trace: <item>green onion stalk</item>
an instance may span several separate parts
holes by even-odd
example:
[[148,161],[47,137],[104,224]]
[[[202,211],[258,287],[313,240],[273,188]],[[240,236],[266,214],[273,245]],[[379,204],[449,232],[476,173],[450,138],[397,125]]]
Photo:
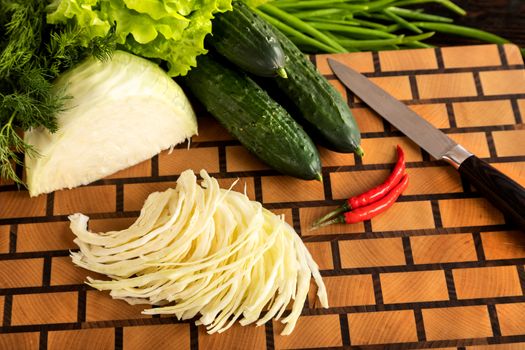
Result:
[[[443,34],[477,40],[488,43],[501,44],[511,43],[506,38],[478,29],[454,24],[454,17],[466,15],[466,11],[450,0],[274,0],[261,4],[254,10],[261,16],[284,33],[306,53],[333,53],[363,51],[375,51],[389,49],[420,48],[435,47],[425,41],[436,35]],[[438,5],[450,12],[450,17],[429,13],[424,7],[429,4]],[[525,57],[525,48],[520,51]]]

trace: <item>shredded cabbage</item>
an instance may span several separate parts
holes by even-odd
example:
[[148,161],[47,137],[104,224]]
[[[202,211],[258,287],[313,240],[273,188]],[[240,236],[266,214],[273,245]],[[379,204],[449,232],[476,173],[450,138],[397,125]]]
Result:
[[144,314],[171,314],[181,319],[190,319],[200,314],[197,324],[205,325],[208,333],[223,332],[237,320],[243,325],[253,324],[260,325],[273,319],[280,319],[291,302],[292,308],[288,315],[281,320],[285,325],[282,335],[290,334],[295,326],[306,300],[312,275],[318,287],[317,294],[323,307],[328,307],[327,293],[317,265],[295,231],[284,220],[262,207],[260,203],[252,201],[244,194],[219,188],[218,182],[203,170],[200,174],[203,180],[199,186],[195,175],[190,169],[180,175],[175,189],[153,193],[148,197],[137,220],[126,230],[94,233],[87,229],[88,217],[78,213],[70,216],[71,229],[76,236],[74,241],[81,250],[70,254],[75,265],[107,275],[113,279],[107,281],[88,278],[88,284],[99,290],[109,290],[112,297],[133,304],[152,304],[160,307],[143,310]]

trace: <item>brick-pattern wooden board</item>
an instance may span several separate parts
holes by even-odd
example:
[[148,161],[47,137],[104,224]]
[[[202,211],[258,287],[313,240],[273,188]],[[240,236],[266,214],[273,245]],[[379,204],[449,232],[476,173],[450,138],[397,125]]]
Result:
[[[324,183],[302,181],[282,176],[255,159],[198,106],[200,136],[194,138],[188,150],[186,144],[88,186],[32,198],[9,183],[0,183],[0,349],[235,349],[360,348],[525,349],[525,234],[512,229],[503,216],[443,162],[432,161],[431,157],[361,103],[335,79],[326,62],[327,54],[310,58],[347,99],[361,128],[366,157],[359,159],[350,154],[338,154],[321,148]],[[246,183],[247,195],[284,216],[293,225],[320,266],[329,294],[330,309],[321,309],[312,289],[296,329],[290,336],[279,336],[282,326],[278,321],[261,327],[237,325],[223,334],[207,335],[202,328],[173,318],[141,315],[142,306],[131,306],[83,284],[86,276],[102,277],[74,266],[67,255],[75,246],[67,221],[68,213],[81,212],[91,216],[90,228],[96,231],[121,229],[133,223],[148,193],[173,187],[178,175],[187,168],[208,170],[225,188],[237,178],[241,179],[236,189],[242,191]],[[525,186],[525,69],[516,46],[481,46],[335,55],[337,59],[359,70],[460,143]],[[386,177],[395,161],[395,144],[405,148],[410,184],[406,192],[388,212],[364,223],[328,227],[314,231],[307,230],[313,219],[334,207],[340,200],[376,185]]]

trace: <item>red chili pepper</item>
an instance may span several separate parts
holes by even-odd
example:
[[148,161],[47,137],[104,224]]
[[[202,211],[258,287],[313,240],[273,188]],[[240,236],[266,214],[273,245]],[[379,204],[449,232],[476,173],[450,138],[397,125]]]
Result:
[[399,183],[385,196],[379,200],[366,206],[355,209],[356,210],[349,211],[330,220],[322,223],[315,228],[337,223],[348,223],[348,224],[360,222],[370,219],[382,213],[392,206],[408,185],[408,176],[406,173]]
[[386,195],[393,187],[399,183],[403,176],[405,171],[405,167],[404,152],[398,144],[397,147],[398,159],[394,170],[390,174],[386,180],[386,181],[374,188],[357,196],[349,198],[345,204],[349,207],[346,211],[356,209],[365,206],[378,200]]
[[341,213],[351,210],[366,206],[386,196],[392,189],[395,186],[400,182],[405,172],[405,162],[404,153],[401,147],[397,144],[397,153],[398,157],[397,162],[393,170],[385,181],[381,184],[374,188],[356,196],[352,197],[345,201],[345,203],[338,208],[319,219],[313,224],[315,226]]

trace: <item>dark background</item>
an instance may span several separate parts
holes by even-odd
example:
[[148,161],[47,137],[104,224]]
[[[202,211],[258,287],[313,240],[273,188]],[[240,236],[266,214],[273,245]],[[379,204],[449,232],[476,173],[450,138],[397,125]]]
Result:
[[[427,7],[434,9],[438,13],[454,18],[455,24],[464,25],[488,31],[503,37],[513,42],[521,47],[525,47],[525,0],[455,0],[453,1],[467,11],[467,15],[462,17],[449,12],[433,5]],[[439,34],[425,42],[442,46],[480,43],[478,41]]]

